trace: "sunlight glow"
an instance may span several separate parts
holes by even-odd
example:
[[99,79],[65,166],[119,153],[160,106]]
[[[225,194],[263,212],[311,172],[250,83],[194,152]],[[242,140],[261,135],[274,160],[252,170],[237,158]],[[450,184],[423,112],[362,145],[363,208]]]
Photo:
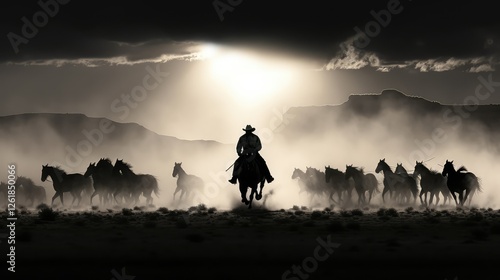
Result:
[[249,52],[209,48],[206,53],[211,55],[211,72],[213,80],[224,88],[239,101],[253,104],[262,102],[282,91],[289,83],[292,79],[293,75],[293,69],[289,62],[281,60],[272,59],[263,55],[254,54]]

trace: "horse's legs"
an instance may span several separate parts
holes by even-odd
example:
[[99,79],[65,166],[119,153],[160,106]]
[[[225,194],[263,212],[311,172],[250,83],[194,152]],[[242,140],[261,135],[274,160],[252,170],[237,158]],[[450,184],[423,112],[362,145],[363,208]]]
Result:
[[247,198],[246,197],[247,190],[247,186],[244,185],[240,183],[239,188],[242,200],[241,201],[246,204],[248,205],[249,202]]
[[51,206],[53,206],[54,202],[55,199],[59,196],[60,196],[61,193],[57,192],[56,192],[52,198]]
[[[464,195],[462,205],[466,204],[464,203],[467,202],[467,198],[469,197],[470,189],[466,189],[465,193],[465,197]],[[469,201],[469,206],[470,204],[470,199]]]
[[460,206],[463,206],[464,204],[464,198],[463,191],[459,192],[459,198]]
[[59,195],[62,205],[63,206],[64,206],[63,197],[63,192],[60,192],[60,195]]
[[[385,186],[384,187],[384,188],[382,192],[382,195],[383,203],[385,203],[385,195],[389,190],[389,188]],[[391,192],[389,194],[391,197]]]
[[[90,197],[90,205],[92,205],[92,201],[93,197],[97,195],[99,193],[96,191],[94,191]],[[102,195],[100,195],[100,199],[102,202]]]
[[252,185],[251,192],[249,198],[248,209],[251,209],[252,207],[252,203],[254,196],[254,195],[256,191],[257,185],[253,186]]

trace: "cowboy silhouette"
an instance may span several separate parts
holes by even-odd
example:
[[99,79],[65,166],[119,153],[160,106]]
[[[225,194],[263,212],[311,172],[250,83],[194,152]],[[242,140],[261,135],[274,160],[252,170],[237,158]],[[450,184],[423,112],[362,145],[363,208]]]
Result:
[[257,163],[260,170],[261,170],[268,183],[271,183],[274,179],[271,175],[268,167],[265,161],[259,153],[262,148],[261,142],[259,137],[251,132],[256,130],[250,125],[248,125],[243,129],[246,133],[239,138],[236,148],[237,153],[239,157],[234,164],[232,178],[228,181],[234,185],[240,172],[241,161],[243,160],[243,156],[254,155],[254,159]]

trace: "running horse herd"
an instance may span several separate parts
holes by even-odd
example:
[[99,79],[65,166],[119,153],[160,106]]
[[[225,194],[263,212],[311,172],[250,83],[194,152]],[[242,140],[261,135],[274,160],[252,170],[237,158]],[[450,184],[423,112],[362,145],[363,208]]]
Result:
[[354,191],[357,196],[357,205],[362,206],[370,203],[374,195],[381,193],[382,202],[386,204],[387,198],[391,201],[402,204],[413,204],[417,202],[417,196],[420,200],[421,205],[427,206],[438,205],[441,195],[444,199],[443,205],[454,200],[457,206],[470,206],[472,198],[476,193],[481,191],[480,180],[475,174],[462,167],[456,170],[452,161],[447,160],[441,172],[430,169],[421,162],[416,162],[413,174],[409,174],[402,164],[397,164],[394,172],[384,159],[380,159],[376,167],[375,172],[383,175],[383,188],[380,192],[379,183],[374,174],[364,172],[363,168],[347,165],[344,172],[326,165],[324,172],[312,167],[306,167],[306,172],[295,167],[291,179],[297,179],[300,193],[308,193],[311,204],[315,197],[319,198],[326,197],[334,204],[341,205],[351,205]]
[[[355,204],[361,206],[370,204],[374,196],[381,194],[382,202],[390,201],[404,204],[417,203],[417,196],[423,206],[439,205],[440,196],[444,198],[443,205],[453,198],[457,206],[470,205],[473,197],[481,188],[478,177],[463,166],[456,170],[452,161],[447,160],[441,172],[430,169],[421,162],[417,162],[413,169],[413,174],[409,174],[401,164],[397,164],[394,171],[382,158],[376,166],[375,173],[383,174],[382,189],[374,173],[366,173],[362,168],[346,165],[345,171],[326,166],[324,172],[308,166],[305,171],[295,168],[291,179],[297,179],[300,194],[308,194],[311,201],[315,198],[326,198],[334,204],[346,206]],[[158,198],[159,190],[157,179],[151,174],[135,174],[130,164],[118,159],[113,164],[109,158],[102,158],[96,163],[90,163],[84,174],[76,173],[69,174],[57,166],[42,165],[41,179],[42,183],[51,179],[55,193],[52,199],[52,206],[58,197],[64,206],[64,193],[70,192],[72,199],[71,205],[86,200],[91,205],[94,197],[99,196],[100,205],[137,205],[142,194],[148,204],[152,204],[154,193]],[[45,189],[41,186],[37,186],[31,179],[19,176],[16,183],[16,192],[18,204],[32,206],[38,203],[45,203],[46,197]],[[194,193],[203,191],[204,183],[200,177],[186,173],[182,168],[180,163],[175,163],[172,176],[177,178],[177,187],[174,192],[173,196],[180,192],[179,199],[192,197]],[[263,178],[255,176],[259,172],[252,172],[252,166],[245,166],[249,171],[241,176],[239,187],[243,202],[251,207],[254,195],[258,201],[262,197]],[[8,185],[0,181],[0,201],[7,202]],[[249,188],[251,192],[248,199],[247,192]],[[355,194],[358,200],[352,202]],[[260,182],[260,191],[256,190]]]

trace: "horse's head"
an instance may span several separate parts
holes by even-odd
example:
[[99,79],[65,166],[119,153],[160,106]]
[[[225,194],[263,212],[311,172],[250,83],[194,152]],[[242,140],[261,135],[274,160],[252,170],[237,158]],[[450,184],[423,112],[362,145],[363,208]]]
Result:
[[376,173],[380,173],[381,171],[386,170],[384,169],[388,166],[386,162],[385,163],[385,158],[380,160],[379,161],[379,162],[375,170]]
[[292,174],[292,177],[290,178],[295,179],[299,177],[299,171],[301,171],[297,168],[294,168],[294,170]]
[[406,174],[404,175],[408,174],[406,170],[403,166],[402,164],[397,163],[397,166],[395,170],[395,173],[400,174]]
[[41,180],[43,182],[45,182],[47,178],[50,173],[51,167],[48,166],[48,164],[44,165],[42,165]]
[[451,173],[454,173],[455,171],[455,169],[453,165],[453,160],[451,161],[446,160],[446,162],[443,168],[442,175],[442,176],[446,176]]
[[420,162],[416,161],[416,164],[414,168],[414,177],[416,177],[422,174],[426,169],[426,168],[423,164],[423,162]]
[[182,162],[179,163],[175,162],[174,161],[174,166],[173,170],[172,177],[176,177],[178,174],[181,168],[181,166]]
[[354,168],[352,164],[350,165],[346,165],[345,178],[347,180],[352,177],[353,177],[355,170],[355,166]]
[[94,174],[96,168],[96,164],[94,163],[90,163],[85,173],[84,172],[84,177],[88,177],[93,174]]

